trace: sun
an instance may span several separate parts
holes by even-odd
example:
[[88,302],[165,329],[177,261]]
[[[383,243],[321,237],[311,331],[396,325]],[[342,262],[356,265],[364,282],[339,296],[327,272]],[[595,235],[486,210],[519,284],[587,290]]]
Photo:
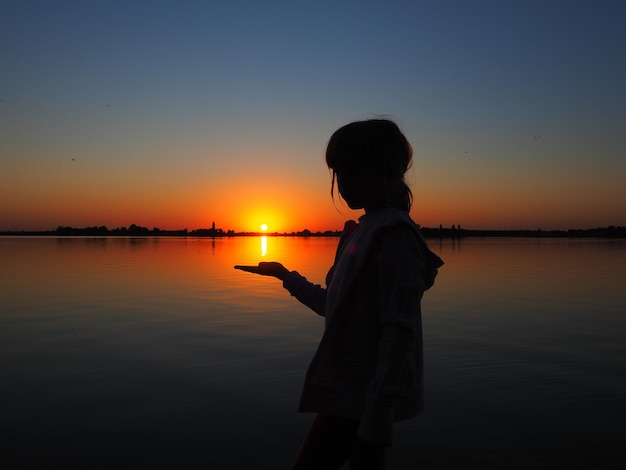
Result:
[[268,230],[268,225],[265,223],[261,224],[260,227],[261,231],[265,231],[264,232]]

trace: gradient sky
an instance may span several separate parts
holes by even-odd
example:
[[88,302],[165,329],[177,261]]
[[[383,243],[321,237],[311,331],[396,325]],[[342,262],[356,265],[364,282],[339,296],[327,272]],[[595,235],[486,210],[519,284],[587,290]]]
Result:
[[414,147],[414,165],[407,176],[416,197],[412,217],[426,227],[459,224],[467,228],[521,228],[564,229],[626,224],[626,2],[597,0],[485,1],[222,1],[51,1],[3,0],[0,13],[0,230],[49,230],[61,225],[118,227],[133,224],[168,229],[216,227],[253,232],[266,222],[271,231],[340,229],[344,220],[361,215],[330,199],[330,176],[322,158],[327,140],[335,129],[350,121],[381,115],[394,116]]

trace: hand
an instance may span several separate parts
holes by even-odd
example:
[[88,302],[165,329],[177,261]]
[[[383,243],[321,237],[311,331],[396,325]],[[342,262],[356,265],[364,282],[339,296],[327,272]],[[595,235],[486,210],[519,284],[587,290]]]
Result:
[[257,266],[249,266],[235,265],[234,268],[248,272],[268,276],[272,276],[277,278],[283,281],[285,277],[290,271],[279,262],[259,262]]

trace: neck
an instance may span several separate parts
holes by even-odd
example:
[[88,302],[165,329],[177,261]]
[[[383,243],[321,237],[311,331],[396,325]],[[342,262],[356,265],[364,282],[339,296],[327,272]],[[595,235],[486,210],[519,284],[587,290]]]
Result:
[[378,204],[374,204],[363,208],[366,214],[370,212],[374,212],[374,211],[386,208],[390,208],[394,207],[390,204],[386,203],[382,203]]

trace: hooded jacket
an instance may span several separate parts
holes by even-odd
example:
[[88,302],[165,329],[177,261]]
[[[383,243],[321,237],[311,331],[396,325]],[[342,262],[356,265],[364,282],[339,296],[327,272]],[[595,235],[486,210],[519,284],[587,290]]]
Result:
[[423,356],[421,314],[421,300],[423,293],[433,285],[437,272],[443,261],[429,250],[419,228],[404,210],[383,208],[359,217],[359,225],[352,221],[347,222],[339,242],[334,264],[326,277],[326,288],[312,283],[295,271],[289,272],[282,285],[300,301],[325,318],[324,334],[307,372],[299,406],[301,412],[313,411],[355,419],[360,422],[358,433],[361,438],[378,444],[392,445],[392,422],[415,417],[423,409]]

